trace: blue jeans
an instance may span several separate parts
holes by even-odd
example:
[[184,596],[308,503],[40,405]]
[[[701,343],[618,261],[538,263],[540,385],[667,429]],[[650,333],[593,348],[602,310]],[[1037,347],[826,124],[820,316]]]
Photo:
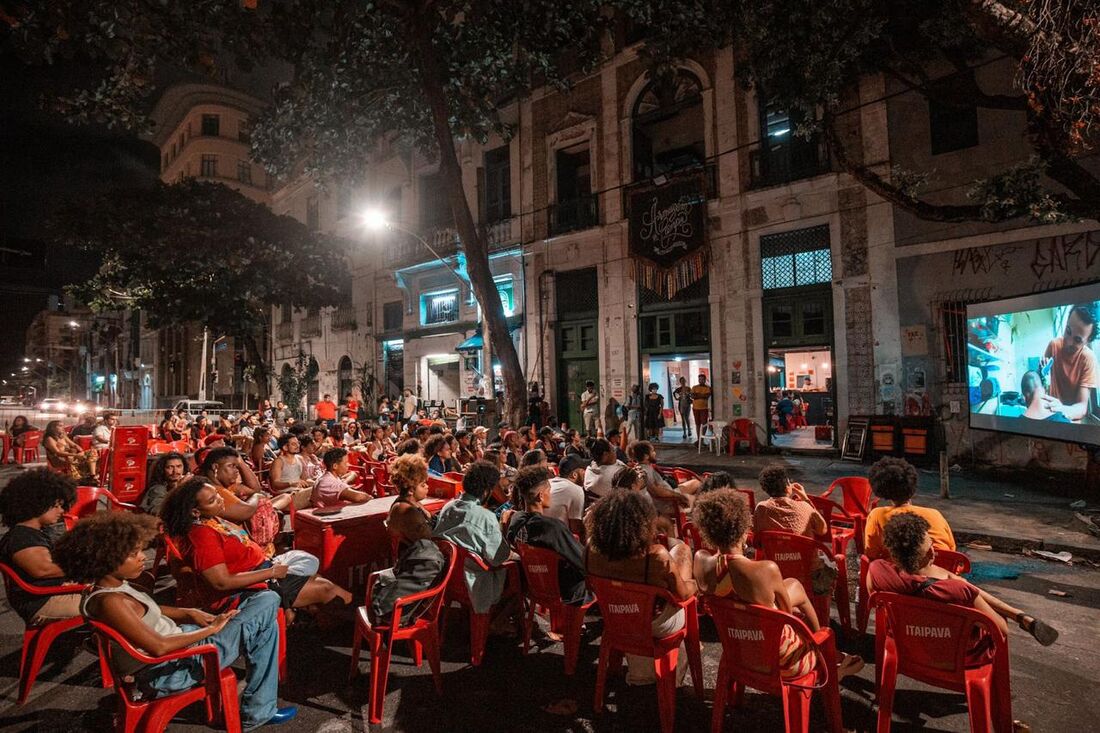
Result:
[[[199,643],[213,645],[217,648],[221,670],[228,667],[243,653],[246,661],[245,689],[240,697],[240,711],[243,730],[249,730],[263,725],[275,715],[277,709],[279,676],[278,661],[279,630],[277,620],[280,598],[274,591],[245,594],[238,607],[239,612],[220,632]],[[160,696],[192,689],[203,681],[203,666],[199,657],[164,662],[142,670],[137,676],[141,690]],[[184,631],[197,630],[197,626],[184,623],[181,627]]]

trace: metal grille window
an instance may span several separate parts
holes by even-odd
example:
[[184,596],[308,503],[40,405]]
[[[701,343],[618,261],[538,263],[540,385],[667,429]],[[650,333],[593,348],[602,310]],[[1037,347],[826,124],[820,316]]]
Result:
[[458,317],[458,289],[426,293],[421,296],[421,325],[431,325],[448,323],[456,321]]
[[250,163],[243,161],[238,161],[237,168],[237,176],[239,181],[246,184],[252,184],[252,175]]
[[505,315],[509,316],[513,315],[515,311],[514,298],[514,285],[512,275],[498,277],[493,279],[501,299]]
[[940,314],[942,319],[945,369],[945,381],[949,383],[967,383],[967,346],[968,342],[966,312],[966,305],[972,301],[958,300],[950,300],[939,303]]
[[403,305],[401,301],[395,301],[383,304],[383,330],[388,332],[401,330],[403,323]]
[[828,225],[764,236],[760,239],[762,288],[767,289],[789,288],[830,282],[832,278],[831,255]]
[[201,175],[204,177],[217,177],[217,156],[212,154],[203,154],[201,157]]

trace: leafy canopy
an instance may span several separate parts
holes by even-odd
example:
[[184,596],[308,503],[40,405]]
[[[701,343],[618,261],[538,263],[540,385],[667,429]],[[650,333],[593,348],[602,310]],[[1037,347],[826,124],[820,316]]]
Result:
[[100,254],[102,264],[94,277],[71,288],[78,298],[100,309],[139,308],[145,311],[152,327],[198,322],[216,331],[242,337],[254,336],[265,323],[271,305],[280,304],[301,308],[334,305],[346,300],[349,284],[345,247],[340,240],[317,234],[289,216],[276,216],[269,209],[222,185],[188,179],[180,183],[120,191],[66,208],[53,225],[55,236],[62,241]]

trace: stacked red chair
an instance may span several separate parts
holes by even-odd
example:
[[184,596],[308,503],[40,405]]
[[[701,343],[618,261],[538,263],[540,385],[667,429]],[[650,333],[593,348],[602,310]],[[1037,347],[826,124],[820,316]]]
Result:
[[[746,686],[782,698],[786,732],[791,733],[807,733],[810,729],[810,706],[813,693],[819,691],[824,703],[828,727],[831,733],[844,733],[837,673],[835,637],[827,626],[814,633],[797,616],[775,609],[747,604],[732,599],[706,596],[705,604],[714,622],[723,649],[718,671],[711,727],[712,733],[718,733],[722,730],[727,706],[731,703],[736,707],[742,705]],[[809,673],[794,679],[784,679],[780,663],[780,651],[785,627],[789,626],[812,650],[817,662]]]
[[580,649],[581,635],[585,615],[595,600],[579,605],[569,605],[562,602],[558,577],[559,555],[552,550],[530,546],[523,543],[517,543],[516,550],[520,557],[524,575],[527,606],[524,623],[524,655],[529,652],[536,611],[539,607],[545,609],[549,617],[551,630],[563,636],[565,675],[572,675],[575,671]]
[[[387,623],[374,625],[370,622],[368,610],[371,606],[373,591],[381,571],[373,573],[368,578],[365,604],[357,609],[351,659],[351,677],[358,675],[360,651],[363,641],[367,642],[371,654],[370,691],[368,713],[370,724],[381,724],[388,679],[388,670],[394,642],[407,641],[411,644],[413,660],[420,668],[425,652],[429,661],[437,693],[442,694],[442,679],[440,673],[440,654],[441,642],[440,619],[445,593],[453,576],[462,577],[461,567],[456,570],[458,555],[454,544],[438,539],[437,544],[444,554],[446,565],[444,578],[432,588],[398,599]],[[418,607],[426,603],[428,607],[410,624],[401,622],[411,607]]]
[[[702,669],[697,604],[695,596],[683,601],[676,600],[667,590],[653,586],[599,577],[590,575],[587,581],[596,594],[604,621],[603,634],[601,638],[594,706],[597,713],[602,712],[608,672],[620,668],[624,653],[653,658],[657,677],[658,702],[661,733],[671,733],[675,724],[676,679],[679,645],[685,644],[696,698],[703,699]],[[686,618],[682,628],[662,638],[652,637],[652,624],[657,598],[663,598],[667,604],[677,605],[684,609]]]

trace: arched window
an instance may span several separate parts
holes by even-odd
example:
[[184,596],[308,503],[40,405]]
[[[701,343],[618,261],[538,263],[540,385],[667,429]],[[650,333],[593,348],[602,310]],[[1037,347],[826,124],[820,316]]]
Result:
[[692,73],[681,69],[675,75],[652,80],[640,93],[635,103],[632,115],[633,129],[633,168],[635,180],[640,180],[681,169],[704,164],[706,158],[701,83]]
[[353,390],[355,383],[353,372],[353,365],[350,357],[345,355],[340,360],[338,364],[338,394],[337,398],[340,402]]

